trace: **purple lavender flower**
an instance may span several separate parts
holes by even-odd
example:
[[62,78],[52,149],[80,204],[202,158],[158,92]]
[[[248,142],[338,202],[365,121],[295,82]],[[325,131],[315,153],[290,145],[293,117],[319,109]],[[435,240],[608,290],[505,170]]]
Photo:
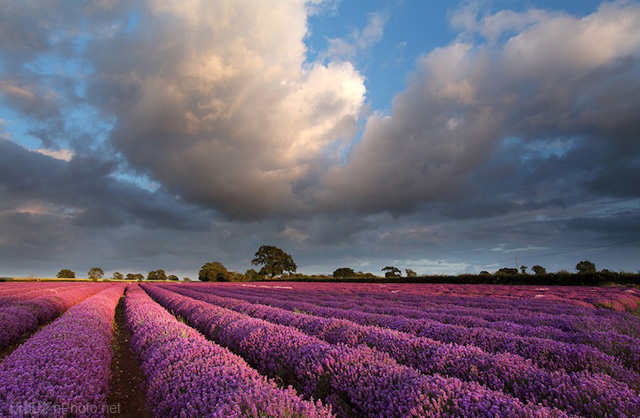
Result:
[[292,388],[281,389],[249,366],[244,360],[227,350],[209,341],[192,328],[182,323],[150,298],[137,284],[128,287],[125,303],[126,321],[133,333],[132,346],[141,363],[142,369],[147,378],[147,401],[154,414],[159,417],[223,417],[227,418],[258,417],[286,418],[290,417],[329,418],[333,415],[329,409],[316,402],[302,400]]
[[108,284],[106,289],[69,309],[66,313],[34,335],[0,363],[0,416],[7,417],[40,416],[45,417],[105,417],[108,410],[106,402],[108,394],[112,352],[111,347],[113,320],[117,303],[125,286]]

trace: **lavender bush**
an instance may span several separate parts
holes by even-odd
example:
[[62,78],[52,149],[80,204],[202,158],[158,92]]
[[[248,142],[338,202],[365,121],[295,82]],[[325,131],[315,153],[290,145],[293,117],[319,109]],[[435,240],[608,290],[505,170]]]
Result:
[[127,323],[133,333],[132,348],[140,360],[143,371],[147,378],[147,392],[148,404],[156,417],[208,417],[233,418],[250,417],[277,418],[332,417],[330,410],[320,404],[302,400],[293,389],[279,389],[277,385],[249,367],[245,361],[227,350],[208,341],[195,330],[178,321],[136,285],[130,285],[125,302]]
[[503,393],[490,390],[480,385],[436,376],[427,376],[412,368],[401,365],[384,353],[363,346],[351,347],[341,344],[333,345],[286,326],[273,324],[186,297],[154,285],[143,285],[144,289],[158,302],[175,313],[181,315],[196,328],[241,356],[262,373],[280,378],[286,383],[294,385],[303,393],[320,398],[334,407],[339,416],[376,417],[488,417],[567,416],[563,412],[535,405],[524,405],[518,400]]
[[109,411],[107,403],[112,354],[111,350],[112,328],[115,308],[124,289],[124,285],[111,285],[106,289],[71,308],[66,313],[34,335],[0,363],[0,415],[4,417],[97,417],[105,417]]
[[41,290],[38,297],[19,299],[0,306],[0,350],[17,341],[24,333],[35,330],[40,325],[56,318],[71,307],[111,285],[107,283],[99,284],[77,284],[72,287],[65,287],[60,292]]
[[438,374],[481,383],[490,388],[514,395],[525,403],[540,403],[560,408],[570,413],[591,417],[614,416],[640,416],[640,399],[634,391],[607,376],[584,373],[567,373],[562,370],[550,371],[542,369],[521,357],[506,353],[493,354],[484,352],[475,347],[441,343],[427,338],[415,337],[404,333],[377,327],[359,325],[346,320],[318,317],[234,299],[220,297],[183,286],[166,286],[166,288],[190,297],[275,323],[290,326],[334,344],[343,343],[352,346],[364,344],[388,354],[400,363],[408,365],[426,374]]
[[382,327],[436,340],[441,342],[476,346],[489,353],[511,353],[531,360],[540,367],[550,370],[563,369],[568,372],[605,373],[635,389],[640,388],[640,377],[638,373],[625,368],[621,360],[611,355],[602,352],[593,347],[582,344],[572,344],[534,337],[517,335],[506,332],[483,328],[469,328],[461,325],[445,324],[433,320],[410,318],[402,316],[375,313],[357,309],[347,301],[344,307],[327,307],[316,305],[307,301],[284,301],[276,297],[249,296],[245,293],[242,298],[252,302],[262,303],[287,309],[300,311],[323,317],[348,319],[359,324]]

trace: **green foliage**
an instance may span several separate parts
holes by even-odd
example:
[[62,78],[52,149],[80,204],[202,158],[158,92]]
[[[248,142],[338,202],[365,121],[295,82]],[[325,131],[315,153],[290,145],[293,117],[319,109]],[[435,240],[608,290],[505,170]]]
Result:
[[371,273],[364,273],[361,271],[356,272],[352,269],[347,267],[343,267],[337,269],[333,272],[332,277],[338,279],[355,279],[374,278],[375,276]]
[[101,268],[97,267],[92,267],[88,272],[88,277],[93,280],[95,281],[103,277],[104,276],[104,272]]
[[154,271],[150,271],[147,277],[148,280],[167,280],[167,276],[165,271],[161,269]]
[[284,272],[294,272],[297,270],[297,266],[290,255],[275,246],[265,246],[260,247],[251,263],[254,265],[263,265],[259,272],[260,275],[271,277],[281,276]]
[[71,270],[67,269],[63,269],[58,272],[56,277],[59,278],[75,278],[75,272],[74,272]]
[[336,269],[333,273],[333,277],[336,278],[344,278],[355,277],[356,275],[355,271],[353,269],[346,267]]
[[381,270],[385,272],[385,278],[400,278],[401,276],[401,270],[393,266],[387,266],[381,269]]
[[594,263],[590,261],[586,260],[582,261],[580,261],[575,267],[578,273],[582,274],[595,273],[596,271],[596,267]]
[[124,278],[123,274],[119,272],[115,272],[112,278],[115,280],[123,280]]
[[169,275],[167,278],[167,280],[172,281],[179,281],[179,278],[175,275]]
[[135,281],[135,280],[140,281],[144,280],[144,275],[139,273],[135,274],[129,273],[126,276],[126,280]]
[[514,276],[518,275],[518,269],[514,268],[500,268],[496,273],[496,275],[501,276]]
[[533,272],[537,275],[543,275],[547,274],[546,269],[543,267],[539,265],[536,265],[532,267]]
[[206,282],[225,282],[230,281],[230,274],[226,268],[219,262],[209,262],[204,265],[200,270],[198,280]]
[[256,270],[252,269],[248,269],[245,273],[245,280],[250,281],[258,281],[262,280],[262,277]]
[[417,273],[414,271],[410,269],[405,269],[407,279],[408,278],[413,278],[417,277]]

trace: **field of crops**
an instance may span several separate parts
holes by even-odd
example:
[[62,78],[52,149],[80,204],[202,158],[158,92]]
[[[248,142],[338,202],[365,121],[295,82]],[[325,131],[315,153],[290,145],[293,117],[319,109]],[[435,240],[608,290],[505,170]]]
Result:
[[[339,283],[53,283],[0,283],[0,416],[83,417],[129,416],[182,417],[536,417],[640,417],[640,289]],[[126,379],[139,374],[141,382],[127,389]]]

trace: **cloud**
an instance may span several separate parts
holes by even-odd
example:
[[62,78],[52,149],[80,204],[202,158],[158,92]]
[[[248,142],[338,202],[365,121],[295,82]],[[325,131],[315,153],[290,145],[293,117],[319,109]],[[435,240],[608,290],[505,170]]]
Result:
[[8,140],[1,139],[0,144],[0,193],[3,203],[0,209],[6,215],[27,214],[33,216],[60,220],[80,226],[96,228],[115,227],[127,224],[139,224],[147,227],[186,230],[204,226],[202,215],[168,194],[162,189],[153,193],[114,179],[110,176],[115,162],[86,156],[75,156],[69,160],[49,155],[40,151],[30,151]]
[[[561,140],[574,139],[577,145],[564,151],[571,154],[562,159],[571,163],[563,172],[596,170],[591,186],[584,182],[592,176],[576,180],[572,187],[589,188],[594,192],[609,180],[609,167],[619,167],[618,173],[635,180],[638,167],[640,125],[634,110],[640,108],[640,7],[637,3],[604,3],[596,12],[582,18],[538,11],[499,13],[465,25],[494,39],[506,33],[503,42],[473,43],[461,39],[421,57],[407,89],[395,97],[390,114],[375,114],[368,119],[361,141],[354,145],[345,165],[332,168],[324,178],[326,202],[332,207],[344,206],[361,211],[391,210],[402,214],[463,192],[470,179],[487,164],[496,149],[505,138],[516,137],[544,147]],[[617,194],[638,195],[638,187],[621,179],[615,188]],[[582,161],[576,157],[596,153]]]
[[193,202],[217,208],[231,217],[254,218],[269,214],[302,211],[309,206],[308,191],[316,181],[312,178],[322,164],[328,149],[353,136],[365,93],[362,75],[348,62],[305,65],[306,10],[304,1],[223,1],[219,2],[150,2],[141,6],[136,29],[90,45],[91,61],[98,71],[89,88],[94,105],[116,120],[110,141],[127,159],[132,166],[150,173],[153,178]]
[[37,149],[33,151],[35,151],[59,160],[69,161],[73,158],[74,154],[73,150],[65,149],[57,150],[41,149]]
[[[0,256],[30,270],[29,260],[78,260],[103,255],[107,263],[141,271],[174,265],[182,271],[216,258],[237,269],[248,268],[252,253],[265,242],[296,250],[301,265],[369,266],[378,273],[382,261],[399,260],[418,269],[462,269],[464,257],[495,257],[495,252],[474,249],[506,244],[502,252],[549,247],[549,238],[568,247],[608,233],[621,241],[637,231],[640,161],[640,121],[640,4],[628,1],[608,2],[584,17],[540,9],[488,12],[474,4],[451,15],[451,25],[460,33],[451,43],[420,55],[404,91],[397,94],[388,110],[367,114],[365,76],[357,62],[383,39],[389,13],[369,14],[367,24],[342,39],[332,39],[326,55],[309,63],[306,42],[310,14],[335,12],[338,2],[291,0],[197,1],[52,1],[41,4],[9,0],[0,10],[0,103],[4,110],[0,124],[0,229],[8,232],[0,240]],[[604,216],[595,210],[615,207]]]
[[389,13],[385,11],[379,11],[368,14],[367,23],[363,29],[353,29],[347,38],[332,38],[328,40],[329,45],[327,51],[321,55],[320,60],[343,60],[352,61],[356,59],[359,55],[368,50],[382,39],[385,26],[389,18]]

